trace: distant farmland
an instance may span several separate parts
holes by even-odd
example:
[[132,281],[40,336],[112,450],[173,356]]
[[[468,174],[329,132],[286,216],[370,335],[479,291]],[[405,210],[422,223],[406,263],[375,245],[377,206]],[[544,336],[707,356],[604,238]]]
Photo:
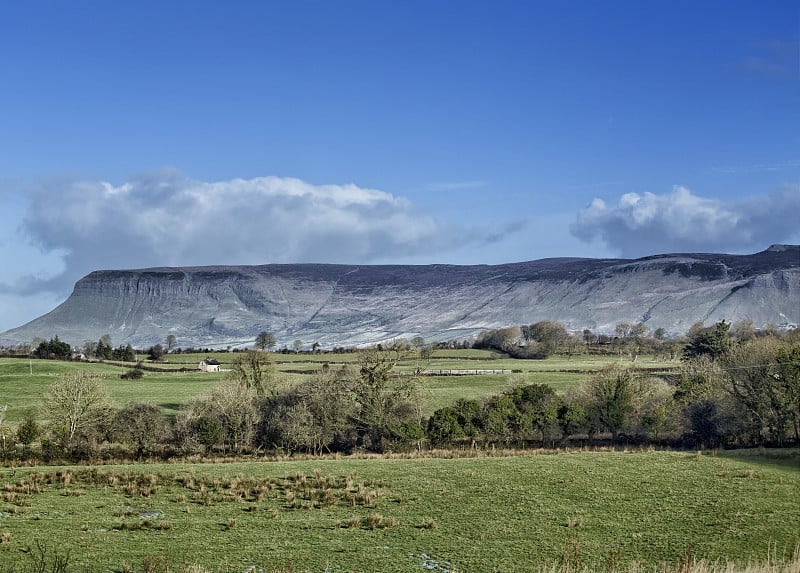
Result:
[[[113,399],[120,406],[131,400],[144,400],[159,404],[167,415],[173,416],[184,401],[207,390],[218,380],[226,376],[225,369],[237,354],[233,353],[211,353],[207,354],[166,354],[163,363],[144,365],[166,371],[146,371],[141,380],[122,380],[118,376],[136,364],[92,363],[0,358],[0,403],[7,403],[9,407],[6,420],[11,423],[17,422],[24,408],[38,405],[45,390],[60,373],[83,370],[98,374],[107,382]],[[485,374],[462,376],[425,376],[420,379],[424,391],[423,414],[427,416],[460,398],[477,399],[500,392],[513,384],[546,384],[561,392],[586,380],[591,373],[613,364],[635,365],[626,357],[620,358],[604,356],[556,356],[543,360],[511,359],[502,354],[486,350],[437,350],[430,361],[409,360],[399,364],[397,370],[408,372],[416,368],[467,370],[512,370],[512,374]],[[290,384],[303,380],[326,364],[333,368],[357,364],[358,353],[335,354],[274,354],[277,370],[285,384]],[[666,373],[678,367],[680,362],[649,356],[638,356],[635,366]],[[219,373],[181,372],[181,368],[195,368],[207,356],[221,361],[223,371]]]

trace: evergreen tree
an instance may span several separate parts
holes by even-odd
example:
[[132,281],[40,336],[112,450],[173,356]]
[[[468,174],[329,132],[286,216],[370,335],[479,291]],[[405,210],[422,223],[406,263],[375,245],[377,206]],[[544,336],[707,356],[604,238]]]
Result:
[[731,344],[729,334],[730,324],[723,320],[715,325],[713,328],[703,329],[690,335],[689,341],[684,349],[683,353],[684,359],[688,359],[695,358],[702,355],[707,355],[712,358],[717,358],[725,354],[729,349]]

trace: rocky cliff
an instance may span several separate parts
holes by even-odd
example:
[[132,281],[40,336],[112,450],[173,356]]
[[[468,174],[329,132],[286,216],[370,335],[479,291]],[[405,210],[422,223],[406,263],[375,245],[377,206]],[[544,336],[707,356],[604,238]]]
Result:
[[273,331],[280,347],[301,339],[307,346],[318,341],[323,347],[366,344],[401,337],[422,336],[428,341],[468,338],[482,330],[549,319],[564,322],[570,330],[588,328],[596,332],[611,332],[618,322],[644,322],[652,329],[663,327],[670,333],[683,333],[696,321],[752,319],[757,324],[800,323],[800,245],[776,245],[754,255],[694,254],[658,255],[635,260],[562,258],[501,265],[452,266],[324,265],[315,264],[212,267],[161,268],[93,272],[77,282],[71,296],[53,311],[27,324],[0,334],[0,343],[9,344],[56,336],[75,345],[110,333],[114,344],[129,343],[139,347],[163,342],[168,334],[174,334],[180,346],[224,346],[250,345],[259,331]]

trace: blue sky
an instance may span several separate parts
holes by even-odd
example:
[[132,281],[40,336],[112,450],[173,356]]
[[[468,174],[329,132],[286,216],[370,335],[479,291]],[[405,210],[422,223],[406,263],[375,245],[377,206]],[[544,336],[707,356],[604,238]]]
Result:
[[800,242],[800,5],[794,1],[511,2],[462,0],[235,2],[31,2],[4,3],[0,11],[0,247],[5,261],[0,276],[0,332],[52,309],[68,295],[75,280],[94,269],[193,264],[261,264],[273,262],[414,263],[497,263],[557,256],[641,256],[659,252],[696,251],[756,252],[775,242]]

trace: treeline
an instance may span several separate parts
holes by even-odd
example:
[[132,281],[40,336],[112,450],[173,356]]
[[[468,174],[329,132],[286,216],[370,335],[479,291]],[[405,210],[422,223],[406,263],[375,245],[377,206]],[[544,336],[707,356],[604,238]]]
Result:
[[542,321],[529,325],[514,326],[482,332],[472,344],[472,348],[497,350],[505,353],[514,358],[531,359],[543,359],[556,354],[568,356],[582,354],[615,355],[629,354],[633,357],[643,353],[663,355],[670,358],[676,358],[685,343],[685,337],[667,338],[664,329],[660,328],[651,333],[646,325],[639,323],[634,324],[620,323],[616,325],[614,334],[597,334],[588,329],[576,334],[569,333],[563,324],[555,321]]
[[589,381],[559,396],[548,385],[530,385],[514,388],[500,395],[482,400],[459,400],[453,405],[436,411],[428,422],[426,435],[432,444],[444,446],[495,443],[510,445],[538,444],[548,446],[568,443],[574,439],[590,441],[605,437],[613,443],[653,444],[677,447],[731,447],[800,444],[800,347],[775,338],[764,338],[745,343],[714,359],[706,355],[688,358],[674,384],[634,368],[613,367],[595,374]]
[[593,375],[587,382],[559,396],[549,385],[523,384],[482,400],[462,399],[424,419],[421,414],[422,397],[416,376],[392,372],[395,365],[415,351],[402,344],[360,351],[358,363],[334,369],[326,366],[303,383],[286,385],[275,369],[270,353],[255,351],[236,353],[230,372],[209,391],[188,401],[170,422],[156,405],[136,402],[114,409],[102,379],[82,371],[62,375],[47,391],[41,411],[28,410],[15,433],[0,423],[2,454],[48,460],[111,457],[183,456],[198,453],[323,453],[365,451],[378,452],[432,447],[551,446],[603,441],[683,447],[725,447],[800,444],[800,343],[795,336],[762,336],[739,341],[730,336],[731,325],[723,322],[695,330],[684,345],[681,372],[670,378],[655,377],[633,367],[614,366]]
[[112,347],[110,339],[107,335],[95,342],[86,342],[81,352],[75,351],[70,344],[60,340],[58,336],[54,336],[48,341],[40,339],[34,340],[33,344],[14,347],[5,349],[5,354],[11,356],[29,355],[36,358],[66,360],[86,358],[95,358],[101,360],[112,360],[132,362],[136,360],[136,350],[129,344]]
[[616,366],[598,373],[587,382],[559,396],[547,385],[524,386],[482,401],[461,400],[452,406],[435,412],[428,423],[427,434],[432,443],[451,444],[470,440],[497,441],[520,444],[531,441],[553,444],[577,437],[591,440],[602,434],[608,435],[613,443],[621,438],[638,443],[655,443],[684,447],[717,447],[800,444],[800,342],[795,332],[782,337],[774,333],[760,335],[735,328],[736,338],[731,336],[731,325],[723,321],[710,327],[694,326],[681,349],[683,364],[678,376],[671,380],[647,375],[640,370]]
[[[694,323],[685,335],[669,337],[663,327],[651,331],[645,323],[617,323],[613,334],[595,333],[588,329],[584,329],[578,333],[570,333],[562,323],[553,321],[541,321],[530,325],[511,326],[482,332],[471,344],[472,348],[497,350],[514,358],[535,359],[544,359],[552,355],[562,355],[569,356],[579,354],[612,355],[627,355],[634,359],[640,354],[653,354],[673,359],[681,356],[684,348],[695,336],[709,330],[702,322]],[[743,343],[758,338],[783,336],[791,339],[798,336],[797,331],[789,331],[782,334],[776,325],[768,325],[757,329],[751,319],[743,319],[732,323],[722,322],[727,325],[727,337],[734,342]]]

